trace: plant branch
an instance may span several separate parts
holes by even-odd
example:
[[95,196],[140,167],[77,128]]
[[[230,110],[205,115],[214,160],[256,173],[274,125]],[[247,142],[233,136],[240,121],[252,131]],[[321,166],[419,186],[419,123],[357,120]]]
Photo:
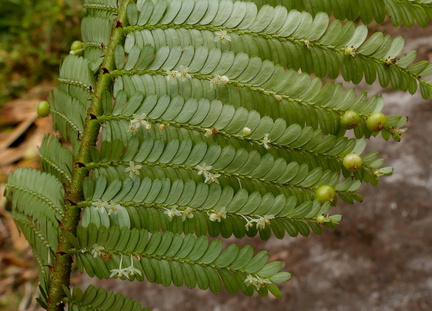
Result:
[[[63,286],[69,287],[72,261],[72,257],[68,253],[71,247],[71,244],[67,237],[69,233],[76,234],[76,230],[80,219],[80,208],[76,205],[82,198],[82,188],[83,180],[88,174],[87,168],[75,164],[71,186],[66,196],[65,215],[60,224],[60,238],[50,282],[47,311],[60,311],[64,310],[64,304],[63,300],[65,296]],[[111,83],[111,78],[101,71],[95,90],[92,96],[92,102],[88,110],[84,132],[81,138],[80,148],[76,159],[76,163],[89,163],[89,151],[90,147],[95,145],[100,128],[100,124],[94,120],[92,116],[99,116],[102,112],[102,92],[107,89]],[[114,48],[124,40],[124,35],[123,28],[118,26],[126,23],[126,10],[127,4],[132,0],[124,0],[118,10],[117,22],[113,24],[114,29],[101,67],[110,70],[114,69]]]

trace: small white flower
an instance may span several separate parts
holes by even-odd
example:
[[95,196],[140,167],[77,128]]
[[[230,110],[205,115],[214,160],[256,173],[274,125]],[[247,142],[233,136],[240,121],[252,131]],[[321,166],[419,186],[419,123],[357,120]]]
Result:
[[208,172],[207,171],[204,175],[205,177],[205,181],[203,182],[208,183],[215,183],[219,184],[219,181],[216,179],[222,175],[220,174],[215,174]]
[[87,248],[84,248],[80,250],[81,254],[82,252],[83,254],[87,252]]
[[134,165],[136,164],[132,161],[129,162],[129,168],[128,166],[125,170],[125,172],[129,172],[130,179],[131,177],[132,179],[134,175],[138,175],[139,177],[139,171],[142,167],[142,165]]
[[265,279],[260,277],[255,277],[251,275],[248,275],[245,280],[244,283],[248,285],[249,286],[254,286],[256,290],[259,290],[261,287],[265,287],[265,284],[272,284],[272,283],[269,279]]
[[136,124],[132,123],[130,123],[127,132],[132,132],[130,133],[136,132],[138,127],[139,127],[139,123],[138,126]]
[[221,76],[217,74],[214,74],[213,78],[210,80],[210,84],[211,88],[220,84],[225,84],[229,82],[229,78],[225,75]]
[[130,122],[132,124],[137,124],[137,128],[138,127],[142,125],[143,126],[148,122],[144,119],[146,119],[147,115],[146,113],[143,113],[139,115],[134,113],[133,118]]
[[121,257],[119,267],[118,269],[113,269],[109,271],[111,272],[110,277],[114,277],[115,276],[119,278],[123,276],[128,277],[129,273],[127,270],[127,268],[122,268],[122,255]]
[[178,71],[175,70],[171,71],[166,71],[167,74],[166,78],[169,82],[172,79],[180,78],[181,77],[181,73]]
[[245,223],[245,227],[247,231],[254,226],[254,224],[255,220],[253,219],[248,219],[246,225]]
[[92,205],[93,206],[97,209],[99,213],[104,214],[109,206],[108,202],[104,201],[103,202],[100,198],[97,202],[93,202]]
[[142,126],[146,128],[147,130],[151,129],[151,124],[146,120],[144,119],[148,116],[147,115],[146,113],[139,114],[141,115],[135,114],[134,113],[133,118],[130,122],[130,124],[128,132],[132,132],[137,130],[136,129]]
[[222,219],[226,219],[226,208],[224,207],[218,211],[214,211],[216,212],[210,214],[209,217],[210,221],[214,222],[215,221],[221,222]]
[[221,76],[219,76],[220,80],[221,83],[224,84],[228,83],[229,82],[229,78],[225,75]]
[[128,272],[126,273],[130,276],[134,276],[136,274],[142,275],[142,272],[138,269],[134,267],[133,262],[133,257],[131,254],[130,258],[131,264],[129,267],[123,269],[123,271]]
[[[265,284],[272,284],[272,283],[269,279],[265,279],[260,277],[258,277],[257,284],[260,287],[265,287]],[[259,289],[258,287],[257,290]]]
[[213,131],[210,129],[205,129],[205,136],[208,137],[213,135]]
[[212,169],[212,166],[205,166],[205,164],[202,164],[202,166],[198,165],[195,167],[198,171],[198,175],[203,175],[205,178],[205,183],[218,183],[220,182],[216,179],[221,176],[220,174],[216,174],[208,172]]
[[262,217],[258,217],[260,218],[256,220],[256,228],[259,229],[263,229],[268,225],[270,224],[270,220],[276,218],[272,215],[266,215]]
[[214,42],[221,41],[225,41],[223,40],[229,41],[233,40],[232,39],[230,35],[228,34],[226,30],[220,30],[216,32],[215,31],[215,35]]
[[177,206],[175,205],[170,209],[165,209],[164,213],[168,216],[170,221],[175,217],[177,216],[181,216],[183,215],[181,211],[177,210]]
[[92,256],[95,258],[101,255],[101,254],[104,249],[104,247],[102,246],[97,245],[99,244],[94,244],[91,252]]
[[243,130],[243,135],[246,136],[250,134],[251,133],[251,129],[247,127],[246,126]]
[[115,213],[122,209],[124,209],[124,207],[122,205],[118,204],[114,203],[116,202],[111,201],[108,206],[108,215],[111,215],[111,213]]
[[210,171],[212,168],[212,166],[207,166],[203,163],[202,165],[196,165],[196,167],[195,167],[198,171],[198,175],[204,174],[205,177],[206,172]]
[[184,211],[180,212],[182,213],[182,221],[184,221],[188,218],[190,219],[194,217],[193,210],[191,207],[187,207]]
[[258,280],[257,278],[252,276],[253,275],[247,275],[247,276],[244,282],[246,284],[249,286],[254,286],[255,288],[258,284]]
[[183,78],[187,78],[190,79],[191,77],[191,75],[189,73],[189,68],[182,65],[180,65],[179,68],[179,77]]
[[267,133],[266,133],[263,139],[261,144],[265,147],[263,148],[270,149],[270,145],[268,145],[272,142],[271,141],[269,138],[269,134]]

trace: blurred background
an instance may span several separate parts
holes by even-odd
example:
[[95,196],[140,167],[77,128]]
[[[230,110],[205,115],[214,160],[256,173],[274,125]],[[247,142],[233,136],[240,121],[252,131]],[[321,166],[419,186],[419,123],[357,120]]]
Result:
[[0,104],[4,104],[9,100],[19,97],[33,87],[45,83],[52,83],[58,72],[58,66],[64,54],[69,51],[70,44],[80,36],[79,22],[80,18],[80,0],[0,0]]
[[[395,175],[382,179],[377,188],[365,186],[360,190],[365,199],[362,204],[337,206],[335,212],[345,215],[342,224],[334,231],[326,230],[322,236],[273,239],[266,242],[255,239],[240,240],[239,245],[251,243],[259,250],[268,248],[272,260],[280,260],[286,263],[285,269],[293,274],[293,279],[281,287],[283,299],[235,296],[223,292],[217,295],[196,289],[165,287],[154,284],[119,282],[115,280],[96,280],[73,272],[72,284],[79,286],[95,285],[121,292],[159,311],[183,310],[188,311],[244,311],[248,310],[299,311],[325,310],[340,311],[415,311],[432,311],[432,103],[421,99],[419,94],[412,95],[384,90],[385,106],[384,113],[409,116],[408,131],[399,143],[373,138],[368,151],[379,150],[387,165],[395,166]],[[36,264],[26,241],[19,234],[9,213],[9,207],[2,195],[9,172],[19,166],[38,168],[37,149],[44,134],[53,130],[49,118],[37,119],[35,105],[41,100],[46,100],[51,89],[55,87],[59,64],[67,53],[72,42],[80,39],[79,25],[81,13],[80,0],[0,0],[0,263],[0,311],[39,310],[34,300],[37,290]],[[432,27],[424,29],[418,27],[395,29],[389,22],[383,25],[371,25],[372,29],[394,35],[403,35],[406,40],[406,50],[419,49],[418,60],[432,60]],[[378,85],[359,85],[361,89],[375,94],[384,92]]]

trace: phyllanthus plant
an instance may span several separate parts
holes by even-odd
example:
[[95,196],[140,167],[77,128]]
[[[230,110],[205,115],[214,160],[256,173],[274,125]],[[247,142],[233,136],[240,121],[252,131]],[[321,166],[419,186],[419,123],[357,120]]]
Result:
[[341,222],[341,215],[333,214],[332,207],[340,200],[350,203],[363,201],[359,191],[363,182],[377,185],[380,176],[392,174],[392,167],[385,167],[377,152],[363,154],[369,138],[381,134],[384,139],[400,141],[406,117],[383,115],[384,98],[356,92],[330,80],[339,77],[354,84],[379,81],[381,86],[415,93],[419,87],[423,98],[432,98],[432,85],[426,78],[432,74],[432,66],[425,61],[414,63],[415,50],[401,55],[404,39],[377,32],[370,33],[366,25],[374,20],[380,24],[388,15],[394,26],[428,25],[432,13],[432,4],[424,1],[369,0],[339,1],[336,9],[333,0],[271,1],[196,0],[84,0],[86,16],[82,21],[82,42],[74,42],[70,54],[63,59],[57,89],[51,93],[50,102],[42,102],[38,108],[40,117],[50,114],[61,139],[47,134],[40,148],[42,170],[18,169],[9,176],[6,194],[13,205],[13,217],[30,244],[39,265],[40,305],[50,310],[136,310],[142,310],[140,304],[118,294],[91,286],[84,291],[69,286],[73,262],[79,271],[98,278],[114,278],[209,289],[217,294],[223,287],[230,293],[237,293],[282,296],[278,285],[292,278],[280,262],[268,262],[269,254],[265,251],[257,252],[249,245],[241,248],[234,244],[223,246],[220,238],[258,236],[264,240],[274,237],[320,234],[325,227],[331,229]]

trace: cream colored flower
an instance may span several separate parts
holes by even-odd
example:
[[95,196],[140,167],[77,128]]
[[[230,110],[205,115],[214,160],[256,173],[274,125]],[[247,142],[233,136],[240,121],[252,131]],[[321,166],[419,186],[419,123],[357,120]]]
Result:
[[214,42],[221,41],[225,41],[223,40],[229,41],[233,40],[232,39],[230,35],[228,34],[226,30],[220,30],[216,32],[215,31],[215,35]]

